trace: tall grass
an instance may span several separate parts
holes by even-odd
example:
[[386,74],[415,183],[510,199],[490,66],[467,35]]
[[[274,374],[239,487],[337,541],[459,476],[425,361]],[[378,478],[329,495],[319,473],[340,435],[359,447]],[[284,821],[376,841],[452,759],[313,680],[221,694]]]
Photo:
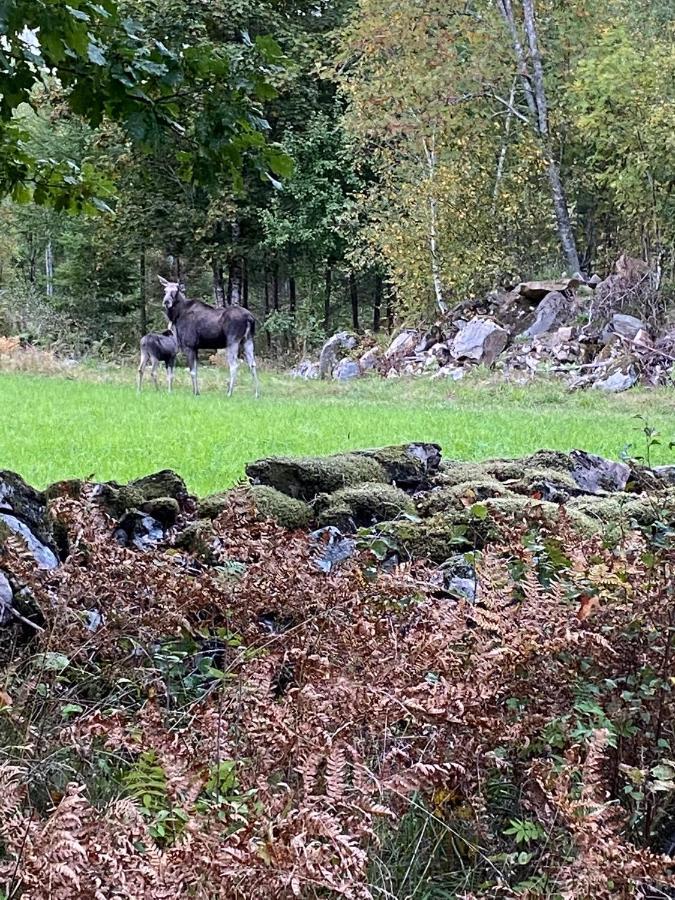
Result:
[[628,443],[641,447],[637,414],[645,415],[664,435],[664,444],[656,450],[656,462],[670,462],[667,444],[675,431],[675,398],[672,391],[634,391],[610,398],[596,391],[569,395],[557,381],[522,387],[478,377],[450,385],[425,379],[384,381],[375,377],[351,384],[303,383],[269,373],[263,376],[262,397],[255,402],[247,374],[243,372],[234,396],[228,400],[223,389],[223,373],[204,367],[202,397],[192,398],[183,373],[172,397],[149,386],[140,396],[135,392],[132,369],[115,369],[73,374],[70,378],[0,373],[0,468],[13,468],[38,487],[69,476],[124,480],[167,466],[179,470],[194,493],[203,494],[230,486],[243,476],[245,463],[268,454],[320,454],[414,440],[440,442],[446,456],[467,459],[522,455],[544,447],[567,450],[578,446],[616,459]]

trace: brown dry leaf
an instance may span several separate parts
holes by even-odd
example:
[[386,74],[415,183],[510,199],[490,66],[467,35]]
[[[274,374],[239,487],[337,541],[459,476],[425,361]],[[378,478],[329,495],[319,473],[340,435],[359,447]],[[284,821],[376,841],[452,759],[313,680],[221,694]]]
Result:
[[580,604],[577,613],[577,617],[582,621],[587,620],[600,605],[600,601],[597,595],[585,595],[585,594],[580,597]]

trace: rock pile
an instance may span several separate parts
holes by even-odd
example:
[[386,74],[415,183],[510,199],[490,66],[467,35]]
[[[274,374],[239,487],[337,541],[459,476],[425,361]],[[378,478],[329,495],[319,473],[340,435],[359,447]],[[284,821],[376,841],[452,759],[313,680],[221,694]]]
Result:
[[[222,542],[212,522],[233,502],[233,493],[251,502],[260,519],[272,519],[287,529],[309,531],[316,565],[327,573],[365,547],[377,548],[376,557],[384,567],[420,558],[438,565],[437,576],[449,596],[476,597],[480,587],[467,554],[503,537],[515,523],[544,532],[550,541],[566,527],[609,541],[632,529],[675,543],[675,466],[647,468],[636,463],[614,462],[577,449],[568,453],[544,450],[519,459],[494,459],[479,463],[442,459],[440,446],[432,443],[411,443],[403,445],[306,458],[268,457],[247,466],[248,485],[197,500],[189,496],[181,478],[168,469],[123,485],[61,482],[39,493],[12,472],[0,472],[0,626],[21,628],[30,635],[41,629],[45,617],[20,579],[2,565],[4,543],[19,541],[38,568],[54,569],[68,559],[69,548],[58,521],[61,498],[85,500],[100,511],[101,528],[109,529],[110,539],[133,553],[166,548],[192,572],[204,566],[222,565]],[[93,622],[96,610],[85,611]]]
[[654,297],[651,274],[644,262],[623,255],[616,261],[614,274],[603,280],[596,276],[587,280],[578,277],[557,281],[521,282],[508,291],[492,293],[485,298],[459,305],[448,318],[427,330],[407,328],[397,334],[386,349],[381,349],[372,339],[345,332],[336,333],[324,346],[318,363],[304,359],[291,373],[299,378],[333,378],[345,382],[373,372],[385,377],[418,376],[458,379],[477,364],[497,369],[511,380],[527,381],[537,373],[563,376],[571,388],[594,387],[606,392],[620,392],[640,383],[651,385],[671,383],[675,369],[675,326],[658,331],[644,319]]

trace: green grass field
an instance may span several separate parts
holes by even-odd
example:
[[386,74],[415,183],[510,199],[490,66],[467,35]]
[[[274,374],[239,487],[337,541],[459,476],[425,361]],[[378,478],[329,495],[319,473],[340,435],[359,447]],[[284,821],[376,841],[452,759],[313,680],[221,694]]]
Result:
[[446,456],[467,459],[522,455],[544,447],[567,450],[578,446],[616,459],[629,443],[635,456],[644,453],[643,424],[634,417],[641,414],[663,434],[663,445],[654,452],[655,462],[674,461],[667,442],[675,437],[675,391],[635,391],[608,397],[596,391],[568,394],[560,383],[547,382],[521,387],[490,379],[469,378],[459,383],[440,383],[425,379],[385,381],[373,378],[346,385],[297,381],[267,373],[263,377],[261,399],[253,400],[248,373],[242,370],[234,397],[228,400],[223,390],[224,372],[204,366],[202,382],[204,393],[196,399],[188,392],[186,372],[179,372],[173,396],[149,387],[138,397],[130,369],[81,373],[72,378],[0,373],[0,467],[16,470],[38,488],[61,478],[90,476],[123,481],[167,466],[179,471],[193,492],[203,494],[230,486],[243,476],[245,463],[268,454],[322,454],[412,440],[440,442]]

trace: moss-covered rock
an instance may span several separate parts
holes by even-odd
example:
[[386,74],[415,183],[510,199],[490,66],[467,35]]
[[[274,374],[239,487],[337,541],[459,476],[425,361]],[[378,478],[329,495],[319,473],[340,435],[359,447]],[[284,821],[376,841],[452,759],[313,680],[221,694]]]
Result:
[[178,501],[172,497],[160,497],[148,501],[142,504],[141,511],[152,517],[156,520],[165,528],[170,528],[174,526],[180,511]]
[[222,491],[197,500],[197,517],[201,519],[209,519],[213,520],[219,516],[227,506],[229,502],[229,491]]
[[190,524],[179,533],[173,540],[173,545],[178,549],[188,552],[207,564],[211,564],[217,562],[214,550],[216,538],[213,526],[210,521],[199,520]]
[[448,486],[445,486],[419,496],[416,504],[418,513],[423,516],[428,516],[449,510],[459,511],[477,502],[492,498],[508,496],[510,491],[496,479],[483,474],[482,478],[462,482]]
[[171,470],[166,469],[132,481],[125,485],[112,481],[99,485],[97,492],[97,501],[112,517],[119,518],[126,512],[133,509],[148,511],[144,508],[153,501],[168,498],[175,500],[179,508],[189,496],[183,479]]
[[274,457],[259,460],[246,466],[246,472],[252,483],[271,487],[290,497],[305,501],[311,501],[320,494],[331,493],[344,487],[349,487],[368,482],[388,482],[389,478],[385,469],[373,458],[363,454],[347,453],[324,457],[306,457],[302,458]]
[[656,494],[643,495],[617,494],[602,497],[588,496],[576,498],[570,501],[567,507],[570,514],[581,514],[600,525],[607,536],[616,538],[628,529],[636,527],[648,531],[658,522],[675,528],[675,488]]
[[414,513],[414,505],[410,497],[401,489],[389,484],[375,483],[366,483],[355,487],[341,489],[329,495],[321,495],[315,502],[316,521],[319,526],[334,525],[344,531],[352,531],[356,528],[390,520],[403,512]]
[[80,499],[84,482],[79,479],[66,479],[50,484],[44,491],[45,498],[49,501],[61,497],[65,497],[73,499]]
[[441,464],[441,449],[438,444],[430,443],[410,443],[371,450],[357,451],[357,455],[363,455],[375,460],[385,469],[389,481],[406,490],[416,490],[428,486],[430,477],[435,474]]
[[[531,526],[544,525],[548,527],[555,526],[561,514],[561,507],[553,503],[533,500],[515,495],[488,499],[472,507],[456,508],[434,513],[427,518],[418,521],[404,520],[384,524],[380,529],[393,538],[403,552],[414,558],[429,558],[436,562],[443,562],[456,552],[475,548],[480,549],[487,543],[499,540],[503,537],[503,525],[524,522]],[[574,525],[585,535],[597,534],[598,524],[580,510],[568,514]]]
[[257,513],[263,517],[273,519],[280,525],[289,529],[298,529],[305,528],[309,525],[312,518],[311,508],[304,502],[291,497],[269,486],[263,485],[251,485],[248,490],[253,500]]

